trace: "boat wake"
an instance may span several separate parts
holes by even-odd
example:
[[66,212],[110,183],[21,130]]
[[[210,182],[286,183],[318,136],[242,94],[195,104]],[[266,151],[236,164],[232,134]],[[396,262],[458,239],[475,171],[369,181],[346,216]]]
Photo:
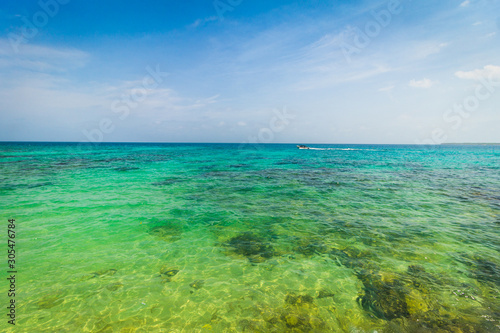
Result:
[[334,150],[351,151],[377,151],[377,149],[371,149],[353,148],[317,148],[309,147],[310,150]]

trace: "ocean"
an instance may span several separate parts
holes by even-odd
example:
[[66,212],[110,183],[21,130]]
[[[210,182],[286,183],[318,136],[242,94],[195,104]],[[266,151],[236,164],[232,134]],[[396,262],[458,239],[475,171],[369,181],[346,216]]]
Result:
[[[316,149],[300,150],[291,144],[255,145],[221,144],[124,144],[0,143],[0,215],[2,219],[2,324],[4,332],[445,332],[499,332],[500,324],[500,145],[444,145],[435,147],[395,145],[308,145]],[[8,219],[15,219],[15,266],[8,268]],[[8,323],[10,299],[15,299],[15,326]],[[15,296],[8,296],[8,277],[15,274]]]

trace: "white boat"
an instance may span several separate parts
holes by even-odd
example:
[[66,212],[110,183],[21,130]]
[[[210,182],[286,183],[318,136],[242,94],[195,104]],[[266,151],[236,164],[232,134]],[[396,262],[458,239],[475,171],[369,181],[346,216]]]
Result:
[[310,148],[304,145],[297,145],[297,148],[300,149],[310,149]]

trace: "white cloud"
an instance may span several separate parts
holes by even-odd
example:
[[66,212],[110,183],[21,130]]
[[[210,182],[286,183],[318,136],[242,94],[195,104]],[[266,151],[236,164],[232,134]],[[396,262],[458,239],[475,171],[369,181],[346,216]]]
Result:
[[[84,67],[90,59],[91,55],[81,50],[69,48],[61,48],[32,44],[24,44],[20,46],[18,52],[14,52],[7,39],[0,39],[0,73],[11,79],[0,81],[0,87],[5,87],[0,93],[0,97],[11,100],[15,100],[19,104],[31,103],[29,110],[35,110],[37,104],[51,110],[73,110],[87,108],[98,108],[104,113],[110,111],[110,104],[116,100],[121,100],[123,96],[132,96],[136,90],[143,87],[143,79],[127,80],[111,82],[87,82],[79,85],[71,76],[66,75],[68,70]],[[163,87],[147,90],[146,98],[140,103],[141,109],[156,109],[182,111],[197,109],[216,103],[219,95],[197,100],[179,96],[174,90]],[[30,100],[38,102],[36,103],[24,100],[26,95],[30,96]]]
[[[110,118],[119,123],[122,131],[149,123],[159,124],[172,119],[193,119],[192,112],[202,112],[206,108],[217,103],[219,95],[201,99],[182,96],[174,90],[163,86],[152,89],[143,89],[143,79],[135,77],[131,80],[116,80],[80,81],[70,71],[87,65],[92,55],[78,49],[62,48],[30,44],[21,45],[18,52],[14,52],[6,39],[0,39],[0,111],[0,123],[19,123],[21,118],[27,128],[35,129],[43,134],[44,128],[61,129],[69,140],[81,140],[83,130],[99,124],[99,119]],[[126,109],[127,102],[130,107],[130,118],[121,120],[116,110]],[[135,102],[130,96],[138,96],[142,94]],[[144,70],[144,76],[149,74]]]
[[90,59],[90,55],[83,51],[77,49],[65,48],[58,48],[29,44],[23,44],[18,48],[18,52],[14,52],[9,42],[4,39],[0,39],[0,67],[48,72],[62,72],[74,68],[79,68],[85,66]]
[[436,83],[429,79],[425,78],[421,80],[416,80],[414,79],[409,82],[409,86],[411,87],[418,88],[424,88],[424,89],[432,87],[432,86]]
[[440,53],[443,48],[444,48],[451,44],[447,42],[440,42],[428,41],[430,42],[426,42],[418,43],[415,49],[414,54],[417,58],[425,58],[429,56],[429,55],[436,54]]
[[390,92],[396,87],[393,85],[385,87],[383,87],[378,89],[379,92]]
[[310,44],[305,48],[303,50],[307,57],[318,58],[319,55],[320,60],[324,60],[326,57],[330,56],[334,53],[338,53],[339,47],[343,41],[344,36],[345,32],[334,35],[330,34],[326,34],[316,41]]
[[218,20],[218,17],[216,16],[212,16],[207,18],[201,19],[197,19],[196,21],[189,25],[189,27],[194,28],[198,28],[196,27],[202,26],[209,22],[212,22]]
[[[48,140],[57,139],[57,135],[51,138],[52,133],[59,133],[58,135],[65,135],[67,140],[87,140],[83,131],[98,128],[101,119],[111,119],[116,127],[117,131],[105,136],[105,140],[139,140],[141,137],[128,137],[129,133],[139,128],[147,128],[152,124],[156,126],[167,126],[164,124],[192,123],[201,116],[205,121],[207,110],[217,102],[217,96],[200,99],[183,96],[168,87],[159,87],[155,89],[148,89],[141,100],[135,100],[129,96],[142,87],[142,80],[116,82],[112,84],[99,82],[88,82],[82,85],[68,79],[62,79],[57,75],[33,72],[23,74],[22,77],[16,77],[6,83],[0,82],[7,87],[0,90],[0,125],[9,123],[21,124],[26,128],[30,128],[39,137],[32,137],[34,141],[43,138]],[[146,137],[153,134],[152,130],[141,133]],[[48,134],[44,133],[48,128],[52,131]],[[125,103],[130,103],[128,108]]]
[[467,1],[463,1],[460,5],[460,7],[468,7],[466,6],[470,5],[470,0],[465,0]]
[[476,80],[483,79],[489,79],[491,78],[496,79],[500,79],[500,66],[491,65],[487,65],[482,69],[478,69],[471,71],[459,71],[455,73],[455,76],[462,79]]

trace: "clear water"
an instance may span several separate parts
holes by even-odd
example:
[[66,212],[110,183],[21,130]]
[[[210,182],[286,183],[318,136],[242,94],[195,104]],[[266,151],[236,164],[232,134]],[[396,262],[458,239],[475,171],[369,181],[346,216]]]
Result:
[[[2,143],[0,147],[0,218],[4,221],[1,244],[6,248],[7,218],[17,219],[17,326],[7,325],[5,314],[0,325],[8,332],[493,332],[500,331],[500,146],[442,146],[435,148],[408,146],[311,145],[320,149],[299,150],[293,145],[265,145],[257,147],[222,144],[108,144],[99,145]],[[2,304],[7,304],[7,284],[3,283]],[[5,283],[7,275],[5,267],[1,274]]]

